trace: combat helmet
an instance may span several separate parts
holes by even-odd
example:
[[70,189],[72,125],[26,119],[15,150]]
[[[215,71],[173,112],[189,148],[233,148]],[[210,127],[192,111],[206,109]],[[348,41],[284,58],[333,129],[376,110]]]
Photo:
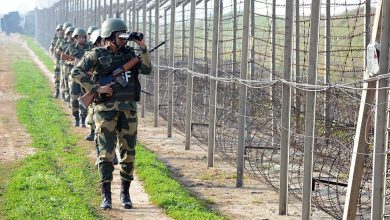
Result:
[[87,28],[87,33],[88,35],[92,34],[93,31],[97,29],[99,29],[95,26],[89,26],[88,30]]
[[74,31],[74,27],[69,27],[67,28],[66,29],[64,33],[65,33],[66,36],[68,33],[69,33]]
[[56,31],[63,30],[63,25],[62,24],[58,24],[56,28]]
[[74,38],[80,35],[83,36],[85,36],[85,38],[87,34],[85,30],[86,29],[80,28],[75,28],[72,35],[72,38]]
[[127,27],[124,21],[118,18],[110,18],[106,20],[102,23],[101,33],[101,37],[103,38],[107,38],[110,37],[113,32],[120,31],[127,31]]
[[98,29],[94,30],[91,34],[90,41],[92,45],[96,45],[95,44],[99,39],[100,37],[101,39],[101,29]]
[[72,27],[74,25],[70,24],[72,23],[66,22],[63,24],[63,28],[64,30],[68,28],[68,27]]

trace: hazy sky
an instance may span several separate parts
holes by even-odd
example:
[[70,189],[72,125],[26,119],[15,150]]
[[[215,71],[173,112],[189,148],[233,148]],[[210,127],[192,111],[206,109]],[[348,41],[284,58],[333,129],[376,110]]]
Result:
[[5,14],[11,11],[18,11],[23,13],[34,9],[36,5],[37,5],[35,0],[0,0],[0,14]]

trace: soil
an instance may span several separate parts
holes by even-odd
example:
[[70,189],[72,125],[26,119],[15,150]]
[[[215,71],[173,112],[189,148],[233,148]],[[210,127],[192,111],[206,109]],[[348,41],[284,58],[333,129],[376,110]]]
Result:
[[[31,148],[31,139],[24,126],[23,126],[18,122],[16,112],[16,105],[21,96],[15,93],[15,75],[11,69],[11,57],[6,53],[0,53],[0,128],[0,165],[10,161],[14,161],[34,153],[35,149]],[[9,51],[13,49],[14,45],[10,44],[3,35],[0,35],[0,51]]]

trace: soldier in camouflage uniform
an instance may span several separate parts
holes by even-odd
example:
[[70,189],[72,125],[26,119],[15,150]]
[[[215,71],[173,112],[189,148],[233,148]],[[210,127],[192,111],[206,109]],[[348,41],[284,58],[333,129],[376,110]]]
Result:
[[93,32],[94,31],[98,29],[96,26],[89,26],[87,30],[87,41],[90,42],[91,42],[91,35]]
[[56,33],[51,42],[50,47],[50,51],[54,58],[54,72],[55,88],[55,92],[54,97],[57,98],[58,98],[59,94],[60,82],[60,61],[58,57],[54,54],[56,44],[59,39],[63,39],[64,37],[64,33],[63,26],[62,24],[58,24],[56,29]]
[[[99,160],[98,169],[100,174],[100,178],[103,200],[100,207],[104,209],[109,209],[112,207],[111,194],[111,189],[112,173],[114,169],[112,162],[114,158],[116,145],[118,144],[120,155],[121,194],[120,195],[121,205],[126,209],[132,208],[132,204],[129,192],[130,183],[133,179],[134,162],[137,131],[137,107],[136,103],[140,98],[140,84],[138,78],[139,74],[151,74],[151,62],[149,54],[143,39],[134,41],[140,46],[140,56],[141,62],[130,70],[127,78],[128,84],[125,88],[118,84],[111,84],[103,86],[98,84],[99,80],[103,77],[111,75],[113,71],[121,67],[130,60],[136,57],[135,53],[133,48],[126,46],[127,41],[119,38],[119,34],[127,31],[127,26],[121,19],[115,18],[109,18],[102,25],[101,32],[101,36],[105,41],[106,48],[95,48],[82,59],[72,71],[72,77],[82,85],[88,92],[95,93],[100,98],[95,101],[95,111],[94,120],[96,124],[96,138],[99,148]],[[86,73],[94,68],[93,81]]]
[[[64,37],[62,38],[58,38],[53,50],[54,50],[54,54],[56,59],[59,60],[60,77],[60,88],[62,99],[65,100],[65,89],[63,72],[64,70],[64,64],[62,60],[60,58],[60,54],[56,53],[60,50],[60,47],[65,43],[66,39]],[[63,31],[65,32],[67,28],[72,26],[69,22],[65,22],[63,25]]]
[[[87,120],[86,120],[88,125],[90,126],[90,134],[84,138],[86,139],[84,140],[93,141],[94,141],[95,133],[95,123],[93,119],[94,111],[94,104],[91,104],[88,108]],[[99,29],[93,30],[90,36],[90,41],[89,41],[93,48],[94,47],[104,47],[104,42],[101,37],[101,30]],[[99,152],[97,147],[97,153]],[[91,73],[94,71],[90,71]]]
[[66,39],[63,41],[61,43],[57,48],[56,52],[57,54],[60,58],[62,62],[61,65],[62,69],[61,70],[61,87],[65,102],[69,102],[70,100],[69,87],[69,82],[68,82],[71,69],[74,67],[68,63],[66,63],[64,58],[61,55],[65,52],[68,47],[75,40],[72,38],[73,30],[74,32],[74,27],[67,27],[65,31]]
[[[64,53],[65,54],[70,56],[74,58],[74,60],[69,60],[64,62],[72,69],[76,63],[84,56],[85,52],[91,50],[90,46],[86,42],[87,35],[86,31],[82,28],[76,28],[73,32],[72,37],[75,41],[68,45],[68,46]],[[81,120],[81,126],[86,128],[85,122],[87,111],[84,107],[80,106],[78,99],[82,93],[81,88],[79,83],[78,83],[69,76],[70,99],[70,103],[72,114],[74,118],[74,126],[78,127],[80,124],[80,118]]]

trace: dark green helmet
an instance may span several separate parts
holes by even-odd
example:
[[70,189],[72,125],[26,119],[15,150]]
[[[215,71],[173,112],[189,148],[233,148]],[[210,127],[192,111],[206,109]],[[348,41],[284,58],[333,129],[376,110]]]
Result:
[[101,39],[101,30],[99,29],[94,30],[91,34],[90,41],[92,45],[96,45],[95,44],[99,39],[100,37]]
[[97,29],[99,29],[95,26],[91,26],[87,29],[87,33],[88,35],[92,34],[93,31]]
[[72,27],[72,24],[68,22],[65,22],[63,25],[63,29],[65,29],[65,31],[68,27]]
[[78,36],[85,36],[86,38],[87,34],[86,31],[82,28],[75,28],[73,32],[72,37],[74,38]]
[[56,28],[57,32],[58,31],[63,29],[63,25],[62,24],[58,24]]
[[120,31],[127,31],[127,27],[124,21],[118,18],[110,18],[106,20],[102,23],[101,33],[101,37],[103,38],[107,38],[110,37],[113,32]]
[[67,29],[66,27],[65,34],[66,35],[69,33],[74,31],[74,27],[68,27]]

